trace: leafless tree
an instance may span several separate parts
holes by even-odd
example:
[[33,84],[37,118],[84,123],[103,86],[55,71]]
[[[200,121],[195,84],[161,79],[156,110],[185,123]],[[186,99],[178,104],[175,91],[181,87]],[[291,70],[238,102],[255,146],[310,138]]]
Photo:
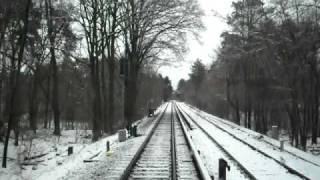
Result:
[[170,50],[176,54],[180,54],[184,49],[184,43],[186,35],[189,32],[193,33],[202,28],[202,23],[200,18],[202,14],[196,1],[192,0],[166,0],[162,1],[154,0],[147,1],[141,0],[129,0],[123,2],[123,10],[122,8],[123,20],[122,27],[126,59],[127,57],[128,72],[125,80],[126,84],[125,91],[125,116],[128,126],[132,123],[135,110],[136,97],[137,91],[137,81],[139,72],[144,64],[152,64],[155,59],[163,52],[166,50]]
[[[12,47],[11,51],[11,55],[12,55],[10,59],[11,63],[10,76],[10,98],[9,103],[7,106],[8,114],[9,112],[8,119],[8,127],[5,140],[3,155],[2,167],[6,167],[7,150],[8,146],[10,133],[12,129],[17,127],[19,116],[18,118],[17,112],[16,105],[19,104],[19,99],[18,94],[20,87],[20,78],[22,63],[24,57],[24,53],[27,36],[28,31],[29,15],[30,10],[31,6],[31,0],[28,0],[23,3],[16,1],[7,2],[7,6],[14,15],[10,17],[5,18],[10,18],[11,24],[11,28],[6,30],[13,32],[12,37],[13,42],[16,37],[17,43],[11,43]],[[18,8],[23,9],[23,13],[19,15]],[[16,133],[16,144],[18,143],[18,137]],[[8,15],[12,15],[9,12]],[[16,128],[16,132],[19,131]]]

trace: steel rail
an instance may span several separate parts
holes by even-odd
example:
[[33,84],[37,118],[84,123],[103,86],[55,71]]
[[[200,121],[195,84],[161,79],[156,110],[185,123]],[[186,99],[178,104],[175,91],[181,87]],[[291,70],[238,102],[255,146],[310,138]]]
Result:
[[[294,169],[285,164],[269,155],[266,153],[257,148],[252,145],[237,137],[223,128],[209,120],[201,117],[201,116],[197,115],[214,126],[239,141],[245,145],[246,145],[252,149],[258,152],[266,157],[271,159],[273,160],[281,166],[288,170],[288,172],[301,178],[306,180],[310,180],[312,179],[308,177]],[[189,117],[191,116],[187,114],[187,115],[194,123],[198,123],[192,119],[194,118]],[[197,126],[200,127],[200,125]]]
[[188,122],[187,117],[205,134],[217,147],[237,165],[249,178],[253,180],[257,180],[257,178],[243,165],[230,153],[221,145],[202,127],[192,118],[183,110],[177,105],[177,109],[180,113],[183,120],[184,118],[184,121]]
[[[293,153],[285,149],[283,149],[283,151],[291,155],[304,161],[316,166],[320,167],[320,164],[313,162],[299,155]],[[193,110],[194,110],[195,113],[203,119],[206,119],[208,121],[212,121],[206,117],[202,115],[198,112],[196,111],[198,110],[193,107],[188,105],[187,106]],[[280,147],[278,146],[277,146],[272,143],[265,140],[262,140],[266,143],[273,147],[278,148]],[[232,128],[236,127],[226,122],[222,121],[221,122],[227,126],[231,127]],[[249,133],[248,132],[241,129],[237,129],[240,131],[249,135],[251,134]]]
[[[199,155],[197,150],[193,144],[193,143],[190,136],[187,132],[187,129],[184,124],[180,113],[179,112],[177,108],[177,106],[174,102],[174,108],[179,122],[182,127],[183,133],[184,136],[187,141],[187,144],[189,148],[192,152],[192,157],[195,165],[198,172],[198,175],[201,180],[211,180],[211,178],[208,172],[208,171]],[[191,128],[192,130],[190,123],[188,123],[185,121],[190,130]]]
[[174,119],[174,114],[173,110],[174,110],[173,104],[172,103],[171,110],[171,176],[172,180],[176,180],[177,178],[177,164],[176,147],[176,138],[175,134]]
[[169,105],[169,103],[168,103],[162,112],[155,118],[156,122],[149,133],[146,138],[137,151],[127,167],[126,168],[120,178],[120,180],[125,180],[129,179],[131,172],[134,167],[140,158],[145,148],[149,142],[151,138],[154,133],[155,129],[157,128],[165,113]]

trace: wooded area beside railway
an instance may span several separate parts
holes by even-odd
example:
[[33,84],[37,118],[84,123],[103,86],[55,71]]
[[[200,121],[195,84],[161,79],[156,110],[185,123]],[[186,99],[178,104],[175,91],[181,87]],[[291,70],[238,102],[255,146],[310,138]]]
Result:
[[231,29],[221,35],[222,43],[212,64],[208,69],[200,60],[194,62],[189,80],[181,80],[178,87],[179,92],[184,94],[185,100],[197,106],[221,117],[231,120],[248,128],[253,129],[264,134],[274,125],[288,131],[291,143],[305,150],[309,139],[315,145],[319,136],[319,104],[320,86],[319,75],[320,71],[319,50],[320,31],[319,27],[320,19],[320,0],[275,0],[266,2],[259,0],[239,0],[232,3],[233,11],[225,20]]
[[[2,0],[0,4],[0,120],[1,136],[5,136],[4,140],[5,148],[3,157],[6,157],[8,143],[11,131],[15,131],[15,143],[18,144],[19,134],[30,129],[35,133],[39,127],[50,128],[52,119],[53,123],[53,135],[61,135],[61,128],[74,128],[79,124],[85,124],[86,128],[93,130],[93,141],[98,140],[104,132],[109,133],[130,124],[146,113],[147,104],[151,101],[154,107],[159,105],[161,101],[167,99],[172,90],[171,83],[169,79],[158,74],[157,70],[160,65],[174,61],[184,53],[186,48],[184,43],[187,33],[195,33],[203,27],[200,18],[202,14],[197,2],[193,0],[153,0],[149,1],[139,0],[81,0],[77,1],[57,0]],[[172,54],[172,56],[159,56],[162,54]],[[6,166],[5,158],[2,167]]]

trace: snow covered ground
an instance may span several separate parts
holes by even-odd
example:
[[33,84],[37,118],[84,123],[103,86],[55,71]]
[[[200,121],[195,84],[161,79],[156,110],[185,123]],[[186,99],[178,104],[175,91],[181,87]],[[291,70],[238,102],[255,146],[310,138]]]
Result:
[[[103,138],[95,143],[91,143],[91,131],[81,130],[66,130],[62,131],[62,136],[58,137],[52,136],[52,132],[47,130],[39,130],[36,136],[30,140],[24,141],[20,146],[15,147],[11,139],[8,151],[8,164],[7,168],[0,168],[0,179],[3,180],[37,179],[41,180],[68,179],[91,179],[95,177],[94,179],[105,179],[107,175],[108,170],[116,169],[124,158],[132,156],[142,142],[154,123],[153,118],[147,118],[147,117],[134,123],[138,125],[138,133],[142,136],[135,138],[131,138],[124,142],[119,143],[117,134],[111,135]],[[41,157],[26,161],[19,161],[19,152],[23,152],[25,150],[24,154],[29,157],[44,155]],[[67,150],[69,146],[73,146],[73,154],[68,157]],[[111,151],[106,153],[106,144],[108,140],[111,145]],[[162,105],[155,113],[159,113],[166,106]],[[1,142],[0,147],[0,153],[3,154],[3,145]],[[113,177],[119,177],[123,171],[118,171],[120,172]],[[84,162],[84,160],[89,160],[92,162]],[[28,165],[21,165],[21,163],[30,164]],[[125,167],[126,163],[122,166]]]
[[[117,134],[108,136],[94,143],[91,143],[91,131],[79,130],[73,130],[63,131],[60,138],[51,135],[52,131],[42,130],[38,131],[37,136],[28,140],[21,144],[18,148],[10,144],[9,151],[8,169],[0,168],[0,179],[10,180],[23,179],[41,179],[45,180],[58,179],[119,179],[119,178],[155,123],[155,119],[146,117],[134,123],[138,126],[138,131],[139,137],[131,138],[124,142],[119,142]],[[219,158],[225,159],[229,164],[231,169],[227,174],[227,179],[235,180],[250,179],[239,165],[239,163],[258,179],[267,180],[274,179],[285,180],[290,179],[300,179],[302,178],[294,174],[290,173],[286,167],[291,168],[309,178],[315,180],[320,179],[320,156],[313,155],[302,151],[286,144],[284,152],[279,149],[279,141],[273,139],[242,127],[230,122],[206,113],[188,105],[181,103],[177,104],[188,114],[187,119],[194,128],[189,133],[196,148],[200,152],[200,156],[210,174],[217,178],[218,176],[218,162]],[[24,149],[28,150],[26,156],[31,157],[42,155],[41,157],[27,161],[18,161],[19,155]],[[67,148],[72,145],[74,149],[74,154],[67,156]],[[219,145],[215,144],[199,127],[200,125]],[[106,143],[108,140],[111,145],[111,151],[106,152]],[[155,112],[158,113],[164,110],[167,104],[164,104]],[[231,156],[221,150],[222,146]],[[2,144],[0,144],[0,153],[2,154]],[[21,165],[21,163],[28,163],[29,165]],[[90,162],[84,162],[84,160],[90,160]],[[191,119],[195,120],[194,124]]]
[[[311,179],[320,179],[320,157],[302,151],[290,146],[285,146],[285,151],[280,151],[279,146],[280,142],[255,132],[239,126],[233,123],[211,115],[194,108],[181,103],[178,104],[201,126],[205,128],[210,135],[211,135],[236,158],[254,174],[260,179],[296,179],[297,177],[288,172],[284,168],[282,165],[289,167],[306,176]],[[203,135],[199,135],[198,130],[193,130],[195,142],[201,150],[201,144],[209,144],[209,142],[200,142],[205,140],[204,139]],[[215,161],[217,162],[217,157],[211,154],[215,153],[210,151],[209,155],[205,154],[204,160],[210,163],[210,162]],[[258,152],[259,150],[274,159],[273,160]],[[245,145],[237,139],[238,138],[249,145]],[[208,151],[205,147],[203,151]],[[283,165],[275,162],[278,161]],[[212,166],[217,165],[215,162]],[[228,135],[229,132],[232,135]],[[211,169],[209,165],[209,170]]]
[[[38,130],[37,134],[31,139],[21,141],[19,146],[17,147],[13,145],[13,141],[11,141],[8,150],[8,164],[7,168],[0,168],[0,179],[6,179],[10,180],[21,179],[45,179],[62,175],[73,168],[76,164],[84,159],[88,158],[97,152],[100,147],[105,147],[106,140],[114,141],[116,136],[110,136],[92,144],[91,141],[91,131],[83,130],[68,130],[62,131],[62,135],[59,137],[52,135],[52,131],[48,130]],[[73,146],[73,154],[69,156],[67,150],[69,146]],[[37,158],[29,160],[24,160],[25,157],[33,157],[41,155]],[[0,144],[0,153],[3,154],[3,144]],[[57,173],[50,175],[50,172],[55,172]],[[2,164],[2,158],[0,161]]]
[[[112,148],[111,149],[112,153],[107,155],[105,151],[100,155],[96,159],[97,161],[93,163],[88,163],[82,164],[65,175],[65,177],[60,179],[67,179],[65,180],[74,179],[81,179],[85,180],[90,179],[119,179],[122,174],[132,158],[135,154],[140,146],[143,142],[155,123],[156,122],[154,118],[148,118],[146,117],[141,120],[136,122],[138,125],[138,133],[140,136],[135,138],[131,138],[126,141],[121,143],[116,140]],[[160,113],[165,108],[165,104],[158,108],[155,114]]]
[[218,177],[218,162],[219,158],[223,158],[229,162],[230,170],[227,174],[228,179],[232,180],[236,180],[249,179],[243,175],[235,163],[229,159],[229,157],[220,150],[216,145],[211,142],[210,141],[207,136],[198,129],[195,129],[190,132],[190,134],[195,145],[198,150],[199,150],[201,159],[202,159],[208,171],[210,176]]

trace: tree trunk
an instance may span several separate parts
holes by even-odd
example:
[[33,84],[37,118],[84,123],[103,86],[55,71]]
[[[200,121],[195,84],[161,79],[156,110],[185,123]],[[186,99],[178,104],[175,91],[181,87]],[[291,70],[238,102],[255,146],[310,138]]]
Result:
[[232,102],[230,92],[230,81],[228,77],[226,79],[226,86],[227,96],[227,100],[231,107],[235,110],[236,118],[235,120],[238,125],[240,125],[241,118],[240,115],[240,110],[239,103],[238,99],[234,100],[237,102],[233,103],[235,102]]
[[262,132],[263,134],[267,134],[268,128],[268,124],[267,111],[264,104],[263,104],[261,108],[262,124],[263,125],[262,128]]
[[114,5],[113,3],[112,20],[111,32],[110,43],[110,52],[108,60],[109,64],[108,63],[109,71],[109,92],[108,96],[109,100],[108,113],[108,119],[110,123],[110,128],[111,132],[113,132],[114,116],[114,92],[115,86],[114,88],[115,70],[115,45],[116,37],[115,35],[118,21],[117,17],[118,5],[118,0],[115,0],[113,1]]
[[137,79],[138,77],[136,65],[134,62],[135,62],[135,59],[131,57],[133,59],[130,59],[129,64],[129,72],[125,85],[126,83],[125,90],[125,110],[124,114],[127,126],[131,126],[135,114],[135,110],[137,91]]
[[262,125],[260,124],[262,124],[261,120],[262,122],[261,116],[260,103],[257,103],[256,108],[254,112],[254,118],[256,129],[257,132],[261,133],[262,131]]
[[52,13],[53,9],[51,0],[46,0],[45,2],[46,10],[46,14],[48,30],[48,34],[50,43],[50,53],[51,57],[50,64],[52,68],[53,87],[52,90],[52,107],[54,119],[54,130],[53,134],[55,135],[59,135],[61,134],[60,129],[60,118],[59,99],[59,90],[58,69],[55,52],[55,37],[53,23],[52,17],[53,15]]
[[236,110],[235,108],[236,114],[236,122],[239,126],[241,121],[240,113],[239,104],[237,100],[236,106]]
[[[2,62],[1,67],[0,81],[0,142],[4,141],[2,139],[1,129],[5,127],[2,126],[4,126],[3,113],[2,109],[3,109],[2,103],[1,102],[3,102],[3,97],[2,99],[4,92],[4,88],[3,83],[6,81],[4,81],[6,70],[5,71],[6,66],[6,62],[3,56],[1,60]],[[6,29],[5,24],[7,23],[2,23],[2,27],[0,27],[1,36],[0,37],[0,48],[1,50],[2,43],[5,36],[4,30]]]
[[[32,0],[28,0],[26,3],[25,15],[24,16],[23,23],[24,25],[19,38],[19,48],[18,57],[17,68],[13,68],[14,69],[11,74],[10,76],[11,82],[10,80],[11,86],[11,91],[10,106],[10,110],[8,123],[8,127],[6,135],[3,153],[2,168],[6,168],[7,153],[9,141],[9,138],[12,127],[13,129],[14,122],[16,114],[15,109],[15,103],[18,100],[17,93],[20,87],[20,71],[23,57],[24,53],[24,49],[26,42],[28,29],[29,21],[29,13]],[[14,67],[15,62],[13,60],[13,67]]]
[[[50,84],[51,79],[50,77],[52,76],[48,75],[47,84],[47,90],[46,97],[45,112],[44,127],[46,130],[48,127],[49,118],[48,120],[49,113],[49,109],[50,99],[50,86],[51,82]],[[50,75],[50,72],[49,73]]]
[[3,102],[4,86],[5,85],[3,85],[5,81],[4,82],[5,74],[5,62],[6,61],[2,60],[3,61],[2,66],[0,77],[0,142],[4,141],[2,139],[2,138],[4,135],[2,133],[2,129],[4,129],[4,124],[3,107],[2,102]]
[[31,89],[31,93],[29,103],[29,112],[30,128],[36,133],[37,128],[37,124],[38,106],[38,87],[39,77],[38,79],[39,73],[39,67],[36,67],[36,69],[33,76],[33,80]]
[[53,79],[52,98],[52,107],[54,119],[54,135],[59,135],[61,134],[60,129],[60,119],[59,100],[58,74],[58,69],[56,60],[55,55],[55,51],[53,47],[50,48],[51,55],[51,59],[52,73]]
[[290,117],[291,134],[291,144],[295,146],[296,147],[298,147],[299,143],[297,124],[296,114],[294,109],[292,109],[289,115]]
[[247,121],[248,129],[251,129],[251,106],[249,106],[248,109],[248,120]]
[[[99,81],[99,71],[98,67],[99,67],[97,59],[92,59],[91,62],[91,71],[92,83],[93,95],[94,93],[93,102],[93,136],[92,140],[95,141],[97,141],[101,135],[101,97]],[[90,57],[93,58],[95,57]]]
[[101,69],[101,77],[102,99],[103,100],[101,104],[102,108],[102,123],[104,128],[103,128],[106,133],[110,132],[110,124],[109,120],[108,115],[110,112],[108,112],[108,103],[107,94],[106,79],[106,75],[105,68],[107,59],[103,53],[103,55]]
[[136,89],[136,82],[130,82],[130,79],[128,82],[128,86],[126,87],[125,94],[125,117],[127,124],[127,125],[131,126],[132,123],[134,119],[133,120],[135,112],[136,94],[137,90]]
[[303,114],[302,123],[300,125],[300,142],[301,146],[304,151],[306,150],[307,136],[307,134],[306,129],[307,131],[306,123],[309,119],[308,106],[309,105],[305,103],[307,102],[304,102],[305,104],[303,108]]
[[317,144],[318,133],[319,125],[319,81],[318,74],[315,74],[318,76],[315,79],[316,83],[315,85],[315,89],[313,101],[314,101],[313,116],[314,114],[312,125],[312,144]]
[[[114,78],[115,80],[114,73],[115,67],[113,62],[111,63],[109,63],[109,92],[108,97],[109,101],[108,110],[108,118],[110,125],[109,124],[111,132],[113,132],[113,128],[112,126],[114,123],[114,87]],[[109,60],[112,61],[114,60]]]
[[9,112],[8,126],[5,139],[3,154],[2,167],[5,168],[6,168],[7,151],[8,147],[10,134],[13,127],[13,123],[15,114],[14,109],[15,95],[12,94],[15,94],[16,90],[14,83],[15,76],[15,72],[13,70],[10,74],[10,90],[11,88],[10,96],[10,100],[9,104],[6,105],[9,107],[10,107]]

